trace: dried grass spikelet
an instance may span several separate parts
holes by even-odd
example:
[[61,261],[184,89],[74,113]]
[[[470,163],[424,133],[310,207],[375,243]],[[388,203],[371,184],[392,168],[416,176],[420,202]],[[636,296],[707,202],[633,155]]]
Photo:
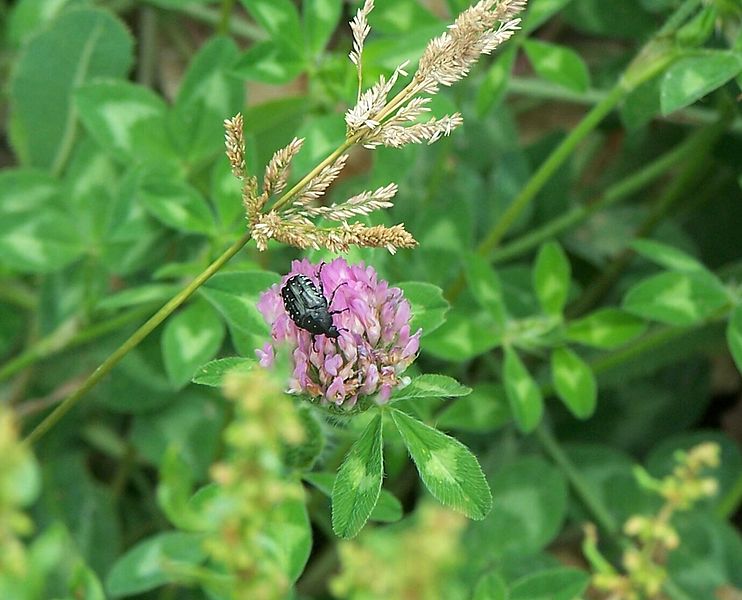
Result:
[[[370,32],[368,17],[374,6],[374,0],[366,0],[350,23],[354,43],[349,58],[356,68],[359,86],[356,105],[346,112],[346,141],[290,189],[286,191],[291,162],[302,147],[303,140],[295,138],[285,147],[277,151],[269,162],[260,189],[257,179],[245,173],[245,148],[242,116],[238,115],[225,121],[226,152],[233,174],[243,181],[242,196],[251,233],[259,250],[265,250],[270,239],[301,248],[326,248],[334,252],[345,252],[352,246],[383,247],[393,253],[399,248],[412,248],[418,244],[402,224],[389,227],[381,225],[369,226],[348,220],[391,207],[398,188],[394,183],[360,193],[342,202],[326,205],[318,204],[346,165],[349,148],[359,144],[369,148],[385,146],[398,148],[413,143],[432,143],[456,129],[464,121],[459,113],[421,121],[421,117],[430,110],[428,104],[441,85],[449,85],[466,76],[481,54],[488,54],[513,35],[521,21],[514,17],[525,8],[526,0],[482,0],[459,15],[447,31],[429,43],[411,80],[403,90],[390,99],[392,91],[400,79],[408,76],[405,61],[387,78],[383,76],[367,90],[362,91],[362,57],[365,40]],[[318,226],[314,221],[320,218],[337,224],[327,227]]]
[[452,131],[463,122],[459,113],[421,123],[409,124],[429,109],[426,105],[432,95],[437,94],[440,85],[450,85],[465,77],[482,54],[489,54],[506,41],[517,31],[520,20],[514,17],[525,8],[526,0],[481,0],[477,4],[462,12],[443,34],[431,40],[423,54],[411,82],[390,101],[389,95],[397,80],[407,75],[404,69],[407,63],[400,65],[388,80],[382,76],[376,84],[359,95],[357,104],[346,113],[347,134],[370,149],[381,145],[399,147],[410,143],[433,142]]
[[224,121],[226,154],[229,161],[232,173],[237,179],[243,179],[245,175],[245,156],[244,125],[243,116],[239,113],[233,117]]

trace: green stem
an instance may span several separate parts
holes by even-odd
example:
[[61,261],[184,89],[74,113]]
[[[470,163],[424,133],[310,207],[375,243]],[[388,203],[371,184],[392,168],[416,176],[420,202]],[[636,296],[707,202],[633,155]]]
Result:
[[26,310],[35,310],[37,303],[35,295],[27,288],[22,284],[8,280],[3,280],[0,285],[0,302],[11,304]]
[[222,0],[221,7],[221,14],[218,29],[218,34],[223,35],[227,35],[230,30],[230,25],[233,8],[234,8],[235,0]]
[[[221,12],[200,4],[194,3],[190,3],[177,10],[194,19],[208,24],[213,26],[220,27],[223,16]],[[264,41],[268,39],[267,33],[261,28],[243,19],[230,18],[228,25],[229,33],[254,41]]]
[[478,247],[478,253],[486,257],[496,247],[518,218],[553,175],[572,153],[577,146],[616,106],[625,95],[626,90],[623,84],[619,82],[601,102],[594,106],[582,120],[549,156],[532,176],[513,201],[507,208],[498,221]]
[[734,515],[742,502],[742,473],[735,481],[734,484],[721,499],[715,510],[716,513],[720,518],[727,519]]
[[[696,145],[696,151],[680,175],[673,179],[645,219],[635,232],[635,238],[644,237],[651,233],[675,204],[691,186],[697,183],[703,173],[710,163],[709,152],[714,144],[726,129],[727,119],[722,117],[711,127],[701,130]],[[632,249],[626,249],[614,259],[595,281],[585,291],[578,301],[571,306],[568,312],[571,316],[579,315],[584,313],[603,299],[630,263],[634,255]]]
[[0,367],[0,381],[3,381],[14,375],[23,369],[60,351],[70,349],[88,341],[117,330],[122,326],[149,313],[151,309],[149,306],[141,306],[101,322],[93,324],[78,332],[74,332],[64,325],[35,343],[29,348]]
[[678,30],[693,14],[701,3],[703,0],[686,0],[684,4],[677,8],[667,20],[661,29],[657,32],[657,37],[664,36],[669,36]]
[[[671,45],[662,43],[659,34],[643,47],[612,89],[592,108],[571,132],[552,152],[531,177],[478,247],[478,253],[486,258],[495,249],[522,213],[528,207],[552,176],[563,164],[583,139],[631,92],[660,73],[675,57],[676,52]],[[689,0],[667,21],[674,24],[668,29],[667,23],[663,28],[663,36],[669,30],[674,30],[676,21],[683,21],[690,3],[696,4],[699,0]],[[449,300],[453,300],[463,291],[466,282],[461,273],[448,290],[446,294]]]
[[593,493],[592,489],[579,470],[572,462],[561,447],[558,441],[542,423],[535,431],[537,437],[541,445],[546,452],[565,474],[575,492],[595,519],[599,527],[613,537],[619,536],[620,532],[616,522],[599,497]]
[[119,362],[195,292],[202,285],[247,244],[251,237],[249,231],[235,242],[220,256],[214,261],[180,292],[174,296],[112,353],[81,385],[78,389],[69,396],[51,413],[45,417],[27,437],[24,442],[30,444],[35,443],[68,412]]
[[[508,94],[525,96],[530,98],[548,100],[553,100],[581,105],[593,105],[603,100],[607,94],[606,90],[590,89],[584,92],[574,92],[561,86],[540,79],[529,77],[512,77],[508,80],[507,89]],[[707,108],[692,106],[674,112],[668,115],[657,115],[654,119],[675,123],[690,125],[708,125],[718,120],[718,111]],[[742,118],[736,117],[729,127],[729,131],[736,133],[742,133]]]
[[330,165],[348,149],[355,144],[355,138],[349,138],[308,173],[296,184],[279,198],[275,202],[270,211],[278,212],[283,207],[299,192],[325,167]]
[[151,7],[145,6],[140,9],[138,17],[139,37],[138,43],[139,51],[139,59],[137,62],[137,82],[146,87],[154,87],[158,56],[157,52],[158,42],[157,12]]
[[576,207],[565,214],[518,238],[496,250],[492,256],[492,263],[500,263],[511,259],[537,246],[544,241],[557,236],[586,219],[596,212],[614,204],[632,195],[662,175],[675,164],[693,154],[698,146],[699,134],[695,134],[645,167],[607,188],[603,195],[594,202]]

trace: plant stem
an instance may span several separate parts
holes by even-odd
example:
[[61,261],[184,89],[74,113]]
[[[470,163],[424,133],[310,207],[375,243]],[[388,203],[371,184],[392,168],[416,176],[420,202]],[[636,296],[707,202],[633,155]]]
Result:
[[[219,27],[222,19],[222,14],[218,11],[201,4],[193,3],[189,3],[181,8],[175,9],[196,20],[215,26]],[[268,39],[267,33],[261,28],[248,21],[242,19],[230,18],[228,23],[229,33],[254,41],[264,41]]]
[[[723,118],[710,127],[700,131],[694,155],[690,158],[685,168],[677,177],[673,179],[640,226],[636,230],[634,237],[638,238],[646,236],[653,231],[662,219],[689,188],[697,182],[700,176],[708,166],[710,161],[708,154],[714,144],[725,130],[727,119]],[[585,291],[578,301],[571,306],[568,312],[571,317],[582,314],[602,300],[630,263],[634,255],[633,249],[627,248],[616,257],[593,283]]]
[[[577,146],[627,95],[639,86],[659,74],[675,57],[676,51],[672,45],[663,43],[666,36],[673,31],[686,19],[700,0],[687,0],[685,4],[678,8],[668,20],[660,32],[645,45],[626,69],[616,84],[585,116],[571,132],[552,152],[531,177],[478,247],[477,252],[485,258],[495,249],[522,213],[529,205],[556,171],[560,168]],[[460,274],[447,291],[446,295],[451,302],[463,291],[465,284],[464,275]]]
[[0,287],[0,302],[12,304],[25,310],[35,310],[37,303],[36,297],[26,286],[11,280],[2,280]]
[[214,261],[181,291],[172,298],[141,326],[106,359],[80,386],[77,390],[70,395],[51,413],[25,438],[24,443],[31,444],[36,442],[68,412],[119,362],[195,292],[202,285],[247,244],[251,237],[249,231],[231,245],[225,252]]
[[565,214],[518,238],[496,250],[492,256],[492,263],[500,263],[520,255],[537,246],[542,242],[560,234],[588,218],[597,211],[612,205],[638,191],[662,175],[672,166],[694,153],[698,145],[699,134],[695,134],[677,146],[643,168],[607,188],[601,197],[593,202],[575,207]]
[[235,0],[222,0],[221,5],[221,13],[217,31],[219,35],[229,35],[231,18],[234,6]]
[[[552,100],[582,105],[593,105],[601,101],[607,94],[606,90],[590,89],[584,92],[574,92],[558,85],[539,79],[531,77],[512,77],[508,80],[507,91],[509,95],[519,95],[535,99]],[[716,121],[718,117],[718,111],[711,109],[694,106],[690,106],[667,115],[656,115],[654,119],[668,122],[689,125],[708,125]],[[742,133],[742,118],[736,117],[729,127],[729,132]]]
[[620,536],[619,528],[614,519],[599,497],[595,495],[577,467],[572,462],[561,447],[558,441],[542,423],[535,431],[537,437],[541,445],[546,452],[565,474],[575,492],[596,520],[598,525],[612,537]]
[[287,204],[291,198],[297,194],[305,186],[325,167],[331,164],[349,148],[355,144],[356,137],[352,137],[344,142],[335,150],[316,166],[291,188],[275,201],[274,205],[271,207],[271,211],[277,212]]
[[615,107],[625,95],[626,91],[623,84],[618,83],[603,100],[593,107],[583,119],[549,156],[532,176],[513,201],[507,208],[498,221],[478,247],[478,253],[483,256],[487,256],[499,243],[514,223],[552,176],[571,154],[577,146]]
[[734,515],[742,503],[742,474],[741,474],[735,481],[733,486],[729,490],[721,499],[715,510],[716,513],[720,518],[727,519]]
[[138,13],[139,60],[137,62],[137,83],[147,87],[154,87],[157,63],[158,59],[158,35],[157,12],[151,7],[147,6],[143,6]]

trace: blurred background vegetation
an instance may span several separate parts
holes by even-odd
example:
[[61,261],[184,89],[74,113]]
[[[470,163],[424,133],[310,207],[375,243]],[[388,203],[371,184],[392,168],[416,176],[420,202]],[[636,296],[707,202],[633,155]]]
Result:
[[[228,424],[257,420],[214,387],[190,383],[200,366],[217,357],[252,358],[267,334],[253,302],[301,253],[275,243],[263,254],[250,245],[165,324],[128,355],[71,413],[31,447],[20,441],[150,315],[245,232],[240,190],[223,155],[223,120],[241,111],[245,116],[248,169],[259,176],[272,154],[296,136],[307,140],[292,165],[295,181],[345,140],[344,111],[356,102],[356,73],[347,57],[351,42],[347,23],[359,5],[337,0],[0,0],[1,48],[0,227],[0,599],[93,598],[460,598],[528,600],[597,597],[739,598],[742,593],[742,379],[742,114],[742,6],[735,0],[530,0],[521,32],[459,84],[435,97],[432,114],[463,113],[464,126],[435,145],[353,152],[331,201],[395,181],[401,186],[393,209],[376,218],[388,224],[403,221],[421,244],[413,251],[351,250],[349,261],[365,261],[406,292],[425,331],[414,373],[444,373],[474,389],[467,397],[410,403],[410,412],[461,440],[478,456],[493,491],[494,507],[485,521],[469,522],[433,503],[421,486],[398,435],[385,440],[387,498],[357,542],[339,542],[331,530],[327,494],[342,457],[361,431],[356,423],[337,423],[309,410],[300,414],[313,442],[285,480],[309,482],[276,526],[274,544],[255,541],[267,565],[278,555],[289,584],[231,588],[219,578],[241,572],[226,556],[227,532],[203,546],[190,512],[198,513],[216,464],[247,446],[223,435]],[[469,2],[462,0],[377,0],[364,53],[365,85],[419,54]],[[643,538],[621,528],[635,517],[670,516],[680,544]],[[719,445],[717,461],[679,454],[705,441]],[[676,484],[688,504],[663,511],[663,492]],[[555,304],[541,293],[554,273],[566,296]],[[673,458],[693,464],[662,488],[658,481],[673,470]],[[702,465],[717,488],[693,495]],[[642,561],[625,563],[628,540],[645,549]],[[623,568],[643,582],[611,579]],[[585,521],[597,524],[596,538],[582,532]],[[234,463],[235,472],[253,472],[251,464]],[[268,468],[260,482],[282,479]],[[258,502],[246,519],[261,520]],[[233,488],[234,509],[245,491]],[[530,390],[517,405],[519,384]],[[575,373],[577,389],[564,384]]]

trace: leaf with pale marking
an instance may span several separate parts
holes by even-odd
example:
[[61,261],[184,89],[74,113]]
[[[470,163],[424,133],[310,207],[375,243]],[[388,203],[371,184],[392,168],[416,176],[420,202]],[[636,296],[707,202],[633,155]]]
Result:
[[553,350],[551,357],[551,365],[552,377],[557,394],[574,416],[581,419],[585,419],[591,416],[595,410],[597,398],[597,386],[595,378],[588,364],[574,352],[568,348],[564,347]]
[[505,347],[505,353],[503,373],[506,393],[514,419],[520,430],[526,433],[531,432],[540,422],[543,412],[543,399],[540,389],[527,370],[517,353],[510,347]]
[[417,398],[428,398],[432,397],[437,398],[466,396],[471,393],[472,389],[461,384],[454,379],[445,375],[433,374],[426,374],[417,377],[412,380],[410,384],[394,392],[391,398],[392,402]]
[[618,347],[641,335],[648,328],[645,321],[620,309],[612,308],[605,308],[592,313],[584,318],[570,322],[566,328],[566,335],[567,339],[589,346],[605,349],[610,349]]
[[542,308],[547,315],[558,315],[563,310],[569,290],[571,269],[566,255],[560,245],[555,242],[550,242],[543,245],[539,251],[533,271],[533,286]]
[[354,537],[366,523],[378,500],[381,489],[383,473],[383,446],[381,414],[377,414],[368,425],[361,436],[353,445],[344,460],[335,479],[332,492],[332,521],[333,531],[340,537],[348,539]]
[[166,325],[163,333],[162,348],[164,364],[170,381],[175,387],[181,387],[189,382],[198,368],[213,357],[220,347],[225,333],[224,323],[215,310],[204,300],[192,304],[169,320]]
[[192,381],[198,384],[215,387],[222,387],[226,374],[230,372],[245,373],[253,369],[257,363],[253,359],[238,357],[227,357],[225,358],[212,360],[200,367],[193,376]]
[[396,409],[391,409],[392,418],[411,456],[426,487],[443,505],[448,506],[474,520],[484,519],[492,507],[492,497],[491,492],[477,459],[462,443]]
[[696,272],[666,272],[640,281],[627,292],[623,302],[623,308],[629,312],[645,318],[676,326],[687,326],[692,325],[710,317],[730,300],[726,288],[714,275],[706,271]]

